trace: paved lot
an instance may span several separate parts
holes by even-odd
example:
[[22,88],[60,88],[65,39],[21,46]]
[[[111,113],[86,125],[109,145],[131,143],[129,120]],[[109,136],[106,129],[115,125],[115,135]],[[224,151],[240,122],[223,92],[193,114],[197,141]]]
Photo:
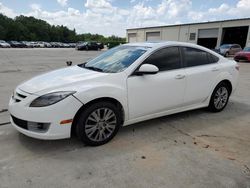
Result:
[[250,64],[241,63],[241,75],[238,89],[231,98],[229,105],[223,112],[214,114],[201,109],[148,121],[122,128],[113,141],[101,147],[86,147],[75,138],[56,141],[42,141],[29,138],[17,132],[8,122],[7,104],[10,96],[17,84],[37,74],[65,66],[65,61],[72,60],[74,64],[81,63],[101,52],[78,52],[72,49],[0,49],[0,161],[0,187],[61,187],[125,187],[151,187],[156,188],[160,187],[183,188],[192,187],[196,188],[211,187],[229,187],[250,188],[250,83]]

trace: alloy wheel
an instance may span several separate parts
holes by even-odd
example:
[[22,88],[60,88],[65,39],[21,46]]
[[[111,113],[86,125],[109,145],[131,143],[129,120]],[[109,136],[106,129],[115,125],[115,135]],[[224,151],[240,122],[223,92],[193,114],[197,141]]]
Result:
[[228,91],[226,87],[220,87],[216,92],[214,98],[214,104],[215,108],[219,110],[223,108],[227,103],[228,97]]
[[99,108],[95,110],[91,113],[89,115],[86,119],[85,126],[85,130],[84,130],[86,134],[89,139],[96,142],[100,142],[105,140],[109,138],[115,130],[117,123],[117,119],[115,114],[113,110],[110,109],[105,107],[106,108]]

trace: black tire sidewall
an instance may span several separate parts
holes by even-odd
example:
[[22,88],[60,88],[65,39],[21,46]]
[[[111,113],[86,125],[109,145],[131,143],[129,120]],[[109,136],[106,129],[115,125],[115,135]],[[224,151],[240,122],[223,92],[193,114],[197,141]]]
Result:
[[[209,104],[208,109],[213,112],[219,112],[221,111],[226,107],[229,100],[230,94],[229,87],[226,85],[228,84],[226,84],[222,82],[223,83],[219,83],[215,88],[210,99],[210,100]],[[219,109],[216,108],[214,104],[214,98],[216,93],[219,88],[222,88],[220,87],[224,87],[226,88],[228,93],[228,97],[226,103],[223,108]]]
[[[81,114],[77,122],[76,131],[76,133],[79,139],[83,141],[86,144],[92,146],[97,146],[102,145],[110,141],[117,133],[121,125],[122,120],[120,111],[119,110],[117,106],[109,102],[98,102],[86,107],[86,109],[81,112]],[[117,122],[114,132],[112,133],[110,137],[103,141],[96,142],[89,139],[85,132],[85,124],[86,120],[90,114],[94,111],[99,108],[103,108],[104,107],[111,109],[114,112],[116,116]]]

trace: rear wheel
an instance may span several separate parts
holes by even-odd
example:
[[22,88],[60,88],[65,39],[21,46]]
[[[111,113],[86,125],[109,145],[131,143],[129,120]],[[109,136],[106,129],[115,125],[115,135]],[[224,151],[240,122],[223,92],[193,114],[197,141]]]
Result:
[[227,84],[222,82],[223,83],[218,84],[214,90],[212,95],[210,101],[208,108],[210,111],[215,112],[219,112],[223,110],[226,106],[228,102],[230,94],[230,92],[229,88]]
[[226,52],[225,55],[225,57],[229,57],[229,52]]
[[89,106],[86,110],[83,111],[78,121],[76,129],[76,132],[78,136],[85,144],[93,146],[97,146],[102,145],[110,141],[117,133],[121,125],[121,116],[118,107],[115,105],[109,102],[99,102]]

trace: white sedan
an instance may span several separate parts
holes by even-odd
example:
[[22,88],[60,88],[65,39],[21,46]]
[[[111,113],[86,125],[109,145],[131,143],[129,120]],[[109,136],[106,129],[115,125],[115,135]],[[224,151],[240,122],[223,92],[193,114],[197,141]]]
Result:
[[136,43],[123,45],[110,50],[90,61],[79,65],[57,70],[38,76],[19,85],[10,100],[9,105],[9,111],[11,115],[11,123],[20,132],[28,136],[40,139],[59,139],[68,138],[74,133],[86,144],[94,146],[105,144],[115,136],[120,127],[142,121],[179,112],[205,107],[214,112],[219,112],[226,107],[229,97],[236,87],[239,71],[239,67],[235,61],[229,60],[210,50],[194,44],[175,42],[161,42],[157,43]]

